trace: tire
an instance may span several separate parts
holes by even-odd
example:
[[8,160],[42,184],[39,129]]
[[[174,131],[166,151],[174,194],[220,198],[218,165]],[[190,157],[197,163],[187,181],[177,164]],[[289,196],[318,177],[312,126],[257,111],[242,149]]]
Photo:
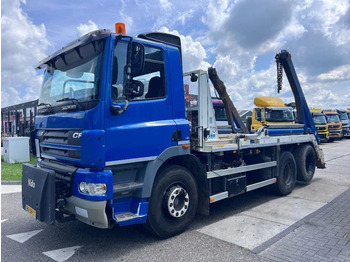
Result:
[[186,229],[194,219],[197,209],[198,203],[198,191],[196,181],[190,172],[186,169],[177,165],[169,165],[160,172],[157,176],[154,183],[151,196],[149,200],[148,219],[147,217],[146,227],[154,234],[162,238],[167,238],[181,233],[186,230]]
[[329,138],[328,140],[329,144],[330,142],[334,142],[334,139],[333,138]]
[[295,159],[297,167],[297,180],[309,183],[313,178],[316,167],[316,155],[315,151],[311,145],[301,145],[295,152]]
[[287,195],[291,193],[294,188],[294,187],[296,180],[297,170],[295,160],[293,156],[293,154],[288,151],[283,151],[280,156],[279,167],[279,174],[277,178],[277,182],[276,183],[272,185],[272,189],[276,194],[281,195]]

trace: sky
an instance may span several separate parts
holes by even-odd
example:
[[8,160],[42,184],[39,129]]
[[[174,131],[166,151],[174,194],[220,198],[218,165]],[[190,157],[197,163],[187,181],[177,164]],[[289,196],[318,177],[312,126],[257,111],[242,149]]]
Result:
[[210,65],[217,68],[218,75],[223,80],[234,103],[238,109],[252,109],[255,96],[279,96],[287,103],[295,101],[285,76],[281,93],[277,95],[275,54],[286,48],[290,53],[309,106],[313,107],[346,109],[350,107],[350,0],[301,0],[297,1],[287,0],[200,0],[196,1],[180,0],[175,1],[165,0],[87,0],[83,1],[53,0],[1,0],[1,107],[34,100],[39,97],[43,71],[38,71],[34,69],[38,62],[69,42],[90,31],[104,28],[114,30],[114,22],[125,22],[128,35],[135,36],[142,32],[159,31],[180,35],[182,45],[184,72],[199,69],[207,70]]

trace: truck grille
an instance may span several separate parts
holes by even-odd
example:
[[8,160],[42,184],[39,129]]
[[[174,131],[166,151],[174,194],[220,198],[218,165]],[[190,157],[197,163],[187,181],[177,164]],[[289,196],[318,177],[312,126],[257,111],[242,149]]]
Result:
[[326,130],[326,127],[317,127],[317,130],[322,131],[322,130]]
[[43,142],[46,143],[64,144],[68,144],[68,136],[69,130],[45,130],[43,133]]
[[81,136],[78,135],[82,133],[82,130],[38,130],[37,135],[40,142],[40,148],[44,158],[46,156],[51,156],[53,157],[57,156],[78,159],[80,159],[80,154]]
[[340,128],[340,125],[329,125],[329,128],[335,129]]
[[67,197],[71,196],[72,192],[73,175],[74,175],[77,169],[76,167],[58,162],[46,159],[42,161],[41,160],[40,166],[55,171],[56,181],[56,193],[58,197]]

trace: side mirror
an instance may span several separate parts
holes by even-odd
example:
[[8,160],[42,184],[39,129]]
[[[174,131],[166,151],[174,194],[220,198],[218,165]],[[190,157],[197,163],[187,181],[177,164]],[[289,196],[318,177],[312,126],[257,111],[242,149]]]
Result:
[[130,85],[127,91],[129,93],[126,95],[132,98],[139,97],[143,95],[144,91],[144,84],[140,81],[136,80],[132,80],[131,82],[130,80]]
[[144,68],[144,56],[145,52],[144,50],[144,46],[138,43],[133,42],[132,45],[131,67],[131,75],[134,76],[141,74]]

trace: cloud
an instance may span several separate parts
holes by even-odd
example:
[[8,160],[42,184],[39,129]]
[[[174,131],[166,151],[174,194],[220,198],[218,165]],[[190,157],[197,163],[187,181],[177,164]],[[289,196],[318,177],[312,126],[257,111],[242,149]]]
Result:
[[349,80],[350,78],[350,65],[343,65],[339,67],[326,73],[323,73],[317,76],[318,79],[323,80],[333,80],[337,81],[342,80]]
[[171,8],[172,6],[172,4],[167,0],[159,0],[161,8],[164,10],[167,10]]
[[25,4],[25,1],[13,0],[4,0],[2,3],[2,10],[1,25],[2,29],[1,40],[2,44],[1,61],[2,72],[1,73],[2,98],[1,99],[2,107],[37,99],[39,95],[42,77],[36,73],[34,66],[46,56],[45,52],[50,44],[46,36],[46,30],[44,24],[39,25],[35,25],[21,8],[21,4]]
[[184,72],[200,69],[207,70],[207,69],[210,65],[209,63],[204,60],[208,57],[207,56],[206,52],[200,42],[193,40],[191,36],[186,36],[179,34],[179,32],[175,30],[171,31],[167,28],[166,27],[162,27],[159,31],[161,32],[173,34],[179,36],[181,40],[182,53],[183,67]]
[[[261,95],[276,95],[276,71],[274,59],[274,54],[282,49],[286,49],[290,51],[300,81],[309,101],[317,104],[323,99],[329,108],[338,104],[333,98],[340,94],[342,105],[349,104],[349,100],[342,99],[349,93],[350,35],[350,4],[347,0],[334,1],[328,0],[324,1],[302,0],[294,5],[291,1],[277,0],[238,0],[234,2],[229,2],[225,0],[218,1],[212,0],[209,4],[202,22],[208,26],[209,32],[199,38],[205,46],[210,48],[215,56],[214,66],[217,67],[219,75],[226,84],[238,108],[252,107],[254,97]],[[286,86],[279,95],[287,102],[295,100],[285,77],[284,85]],[[264,64],[264,69],[256,70],[256,63],[258,57]],[[333,81],[332,88],[326,82]],[[339,81],[345,82],[340,86]]]
[[91,19],[90,21],[89,19],[88,24],[81,24],[77,27],[78,35],[79,37],[84,35],[90,32],[98,29],[98,27]]
[[287,1],[265,0],[264,1],[258,0],[251,0],[249,1],[237,1],[232,8],[229,14],[229,18],[224,22],[223,29],[227,34],[231,41],[235,41],[242,47],[248,49],[257,47],[266,41],[277,36],[282,29],[288,24],[292,16],[292,3]]

